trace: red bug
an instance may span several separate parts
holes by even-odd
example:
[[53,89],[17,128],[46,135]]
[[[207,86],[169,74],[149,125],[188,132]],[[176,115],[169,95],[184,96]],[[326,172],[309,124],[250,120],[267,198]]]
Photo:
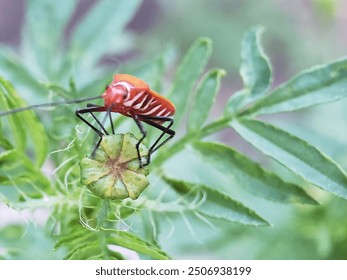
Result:
[[[93,150],[92,155],[93,156],[101,141],[103,136],[109,134],[103,124],[94,114],[96,112],[106,112],[106,116],[110,121],[112,134],[115,134],[111,113],[119,113],[125,116],[130,117],[135,121],[142,135],[136,146],[137,153],[139,162],[141,167],[149,164],[151,159],[151,155],[168,141],[175,135],[175,131],[170,129],[174,122],[172,117],[175,113],[175,107],[171,101],[151,89],[147,83],[136,77],[126,74],[117,74],[113,76],[113,81],[106,87],[105,91],[101,96],[58,102],[34,105],[26,107],[19,108],[4,112],[0,112],[0,116],[6,115],[40,107],[49,107],[64,104],[78,103],[99,98],[104,98],[104,106],[93,104],[87,104],[87,108],[75,110],[76,116],[79,118],[98,134],[99,138],[100,137]],[[151,146],[148,153],[147,160],[144,164],[141,160],[139,148],[140,144],[146,137],[146,131],[142,123],[144,122],[162,131],[158,138]],[[92,124],[82,116],[88,112],[95,120],[99,128]],[[166,139],[161,141],[165,134],[169,136]],[[169,123],[165,127],[163,123]]]

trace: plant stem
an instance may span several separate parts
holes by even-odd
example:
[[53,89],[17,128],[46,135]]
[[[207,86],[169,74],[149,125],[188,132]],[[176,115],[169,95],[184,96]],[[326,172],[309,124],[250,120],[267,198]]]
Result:
[[158,167],[162,165],[165,161],[175,154],[179,152],[185,147],[187,143],[200,139],[212,134],[229,126],[229,122],[233,119],[231,117],[229,118],[220,118],[209,124],[199,131],[193,132],[187,134],[181,138],[170,147],[169,149],[162,153],[158,155],[152,163],[151,166],[154,167]]
[[211,123],[203,128],[201,132],[201,136],[200,137],[202,138],[214,133],[225,128],[229,127],[229,123],[232,119],[231,117],[229,118],[221,118]]

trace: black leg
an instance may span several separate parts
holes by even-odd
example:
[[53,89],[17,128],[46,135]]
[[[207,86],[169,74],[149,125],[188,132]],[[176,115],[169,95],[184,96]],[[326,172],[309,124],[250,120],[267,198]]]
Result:
[[97,123],[98,123],[99,127],[103,130],[104,134],[109,135],[109,134],[103,124],[104,123],[101,123],[98,119],[93,113],[94,112],[89,112]]
[[113,106],[113,105],[109,107],[108,108],[106,114],[106,116],[104,121],[106,120],[107,116],[109,117],[109,121],[111,126],[111,130],[113,135],[115,134],[114,126],[112,118],[112,114],[111,114]]
[[81,109],[75,111],[76,116],[80,119],[86,124],[99,135],[99,139],[93,149],[91,156],[94,157],[95,153],[101,142],[104,133],[93,125],[87,120],[82,116],[82,115],[86,113],[90,113],[100,126],[103,131],[107,133],[107,132],[103,126],[93,113],[94,112],[99,112],[104,110],[104,107],[100,106],[94,107],[90,107],[89,105],[89,108]]
[[[141,132],[143,136],[142,137],[139,141],[136,146],[138,156],[140,164],[141,167],[149,164],[151,160],[151,155],[157,150],[161,147],[172,138],[174,137],[175,133],[176,132],[170,129],[174,122],[174,120],[170,117],[154,116],[140,115],[135,115],[131,116],[133,117]],[[148,153],[147,158],[147,162],[143,163],[142,163],[140,154],[139,150],[139,146],[146,136],[146,132],[142,125],[141,121],[145,122],[150,125],[162,131],[161,135],[157,138],[157,139],[151,146]],[[169,122],[168,126],[166,127],[157,122],[157,121],[164,122]],[[160,142],[160,141],[165,134],[169,135],[164,141]]]
[[[152,145],[149,150],[148,156],[147,159],[147,163],[144,165],[148,165],[150,162],[152,153],[153,153],[161,147],[166,143],[172,138],[174,137],[175,133],[176,132],[170,129],[174,122],[173,118],[170,117],[152,116],[141,115],[141,117],[144,121],[150,125],[151,125],[162,131],[162,133]],[[166,126],[166,127],[154,121],[168,122],[170,123]],[[160,143],[160,141],[166,133],[168,136],[165,140]]]
[[[172,138],[173,138],[176,132],[170,129],[174,122],[173,118],[169,117],[156,116],[138,115],[132,113],[128,116],[133,118],[139,129],[142,135],[136,145],[137,154],[140,167],[142,167],[150,164],[151,159],[151,155],[161,147]],[[102,138],[105,134],[108,135],[107,131],[103,124],[108,117],[111,125],[112,134],[116,133],[115,132],[111,114],[112,112],[112,107],[107,108],[93,104],[87,104],[87,108],[78,110],[75,112],[77,117],[80,119],[98,134],[99,138],[92,152],[92,158],[95,154],[95,153],[101,142]],[[142,121],[162,131],[160,135],[148,150],[147,160],[144,164],[141,160],[140,145],[145,138],[147,133],[142,123]],[[99,129],[92,124],[86,119],[82,115],[86,113],[90,113],[99,126],[101,128]],[[106,115],[102,123],[94,114],[96,112],[105,112],[106,110]],[[161,141],[165,134],[168,134],[168,136],[165,140]],[[163,122],[167,122],[170,123],[166,126],[162,125]]]
[[92,112],[94,108],[87,108],[85,109],[80,109],[75,111],[76,116],[80,119],[86,124],[93,130],[98,134],[98,136],[102,137],[104,134],[98,129],[82,116],[82,114],[88,113]]
[[95,156],[96,151],[100,145],[101,142],[103,138],[101,136],[96,143],[92,151],[91,156],[93,159]]
[[[134,120],[138,127],[142,135],[142,138],[137,142],[136,147],[138,159],[141,168],[145,165],[149,164],[143,164],[141,158],[140,150],[139,148],[141,143],[144,139],[145,138],[147,133],[138,117],[138,115],[132,114],[132,116],[131,116]],[[148,163],[148,160],[147,161]]]
[[111,127],[112,134],[114,135],[115,133],[114,126],[112,118],[112,115],[110,110],[108,110],[107,113],[108,114]]
[[101,106],[96,104],[91,103],[87,103],[86,105],[89,109],[91,107],[95,107],[96,108]]
[[[110,135],[109,134],[106,129],[105,130],[104,124],[108,116],[110,122],[112,134],[115,134],[115,132],[112,117],[111,113],[112,111],[113,105],[109,107],[108,106],[106,113],[106,115],[102,122],[100,122],[91,112],[91,114],[96,121],[102,129],[106,135]],[[89,103],[88,102],[87,107],[100,107],[99,105]]]

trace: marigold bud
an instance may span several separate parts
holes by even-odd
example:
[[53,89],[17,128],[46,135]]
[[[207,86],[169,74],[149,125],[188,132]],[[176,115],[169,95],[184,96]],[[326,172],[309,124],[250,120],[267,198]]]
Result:
[[[127,133],[125,134],[120,134],[104,136],[95,154],[94,158],[86,157],[82,159],[80,163],[81,171],[81,182],[89,188],[93,193],[102,198],[119,199],[124,199],[129,197],[136,200],[139,196],[149,184],[147,177],[149,171],[145,168],[141,168],[138,159],[137,152],[135,146],[138,141],[133,134]],[[142,144],[140,146],[140,153],[142,157],[148,155],[148,150],[146,146]]]

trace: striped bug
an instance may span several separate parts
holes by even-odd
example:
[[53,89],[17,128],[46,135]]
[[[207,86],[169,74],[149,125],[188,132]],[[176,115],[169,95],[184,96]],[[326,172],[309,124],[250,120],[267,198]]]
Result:
[[[103,124],[93,113],[100,112],[106,112],[106,118],[109,118],[112,134],[115,134],[115,131],[112,118],[112,113],[119,113],[133,119],[138,127],[142,135],[136,145],[138,159],[141,167],[148,165],[150,163],[152,154],[161,147],[175,135],[175,131],[170,129],[174,122],[173,117],[175,113],[175,107],[171,101],[151,89],[147,83],[136,77],[126,74],[115,74],[111,83],[106,87],[105,91],[101,96],[71,100],[49,103],[33,105],[27,107],[19,108],[4,112],[0,112],[0,117],[3,116],[35,108],[56,106],[62,104],[70,104],[83,102],[100,98],[104,99],[104,106],[88,103],[86,108],[76,110],[76,116],[89,126],[92,130],[96,132],[99,138],[92,152],[92,156],[94,155],[101,142],[103,135],[109,135],[109,133]],[[146,162],[142,162],[139,148],[147,133],[143,125],[143,122],[160,130],[161,133],[154,143],[149,148]],[[98,127],[87,120],[83,114],[90,114],[96,122]],[[166,139],[162,140],[165,135],[167,135]],[[167,125],[162,125],[167,122]]]

